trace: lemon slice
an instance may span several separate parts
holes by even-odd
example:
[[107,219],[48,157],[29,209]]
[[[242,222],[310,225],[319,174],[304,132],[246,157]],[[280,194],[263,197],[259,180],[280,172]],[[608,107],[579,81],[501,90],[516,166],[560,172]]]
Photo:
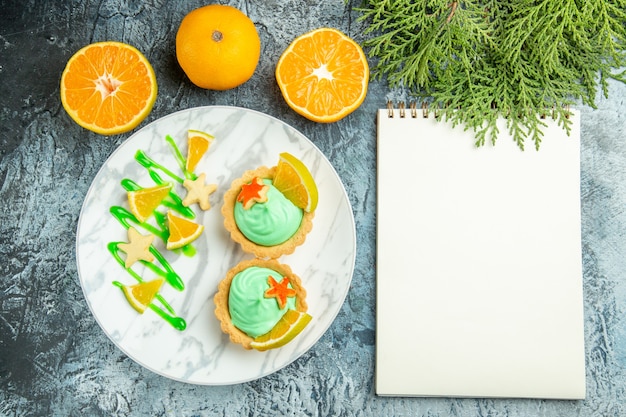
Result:
[[256,338],[250,343],[250,347],[260,351],[264,351],[282,346],[294,339],[308,324],[312,318],[308,313],[289,309],[283,316],[273,329],[269,332]]
[[131,306],[140,313],[144,312],[161,287],[164,281],[163,279],[154,279],[156,280],[142,282],[138,284],[129,286],[122,286],[122,290],[126,298]]
[[273,185],[288,199],[295,205],[310,213],[316,209],[318,202],[318,190],[314,179],[307,167],[297,157],[285,152],[279,155],[279,160],[273,180]]
[[166,247],[169,250],[180,248],[196,240],[202,233],[204,229],[204,226],[184,218],[173,215],[171,211],[168,211],[167,215],[169,226],[169,236],[167,240]]
[[188,132],[188,148],[185,169],[189,172],[193,172],[201,158],[208,150],[210,145],[214,140],[214,136],[204,132],[190,129]]
[[159,185],[152,187],[127,192],[127,195],[131,213],[141,222],[147,220],[153,212],[161,203],[168,194],[173,185],[167,184]]

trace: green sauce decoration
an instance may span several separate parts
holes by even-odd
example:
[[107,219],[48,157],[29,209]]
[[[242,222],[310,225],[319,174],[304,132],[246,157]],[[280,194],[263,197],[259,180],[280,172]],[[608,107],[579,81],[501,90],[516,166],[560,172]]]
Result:
[[[183,174],[184,178],[177,175],[169,169],[151,158],[142,150],[138,150],[134,157],[137,162],[147,170],[151,179],[158,185],[166,184],[164,176],[181,184],[187,179],[196,180],[196,174],[185,169],[186,160],[172,137],[168,134],[165,140],[171,146],[175,158]],[[169,236],[169,231],[166,220],[166,215],[158,211],[153,212],[155,224],[140,221],[127,209],[118,205],[110,207],[110,214],[127,230],[131,227],[142,229],[166,242]],[[142,265],[153,273],[162,278],[173,288],[182,292],[185,288],[184,281],[165,258],[154,246],[150,245],[149,250],[155,261],[138,260]],[[186,329],[187,323],[183,318],[177,316],[175,311],[163,296],[157,293],[148,307],[175,329],[181,331]],[[183,205],[181,197],[172,190],[160,205],[178,213],[182,216],[193,220],[196,216],[192,209]],[[130,267],[125,267],[125,261],[120,253],[124,252],[118,246],[125,242],[108,242],[107,248],[111,255],[125,270],[130,276],[140,283],[144,282],[141,276]],[[126,191],[136,191],[143,188],[132,179],[124,178],[121,182],[122,188]],[[189,243],[177,251],[186,256],[194,256],[197,250]],[[122,289],[126,286],[118,281],[114,281],[112,284]],[[153,301],[157,301],[162,307],[157,306]]]

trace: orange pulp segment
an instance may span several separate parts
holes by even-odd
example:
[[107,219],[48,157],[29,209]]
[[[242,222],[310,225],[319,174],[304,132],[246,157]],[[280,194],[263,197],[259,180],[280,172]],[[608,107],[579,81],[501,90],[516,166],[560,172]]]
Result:
[[161,287],[164,281],[163,279],[157,279],[150,281],[145,281],[135,285],[127,286],[126,285],[122,286],[122,290],[125,296],[132,307],[140,313],[144,312]]
[[279,347],[284,345],[296,337],[308,324],[312,318],[308,313],[289,309],[283,316],[271,331],[254,339],[249,345],[256,350],[263,351]]
[[273,180],[273,185],[288,199],[295,205],[301,208],[307,212],[311,212],[316,209],[318,202],[318,190],[315,181],[307,167],[297,157],[285,152],[279,155],[279,160]]
[[109,41],[90,44],[77,51],[69,60],[62,75],[60,89],[62,103],[69,116],[82,127],[104,135],[123,133],[136,127],[151,111],[157,96],[157,84],[154,70],[143,54],[133,46],[118,42]]
[[335,29],[327,28],[320,28],[300,36],[293,41],[280,57],[276,67],[276,79],[285,100],[292,109],[306,118],[318,122],[334,122],[346,116],[358,108],[366,97],[369,78],[369,68],[365,54],[359,45],[345,34]]
[[173,185],[168,183],[166,184],[158,185],[153,187],[145,188],[133,191],[128,191],[127,194],[131,213],[134,214],[138,221],[143,222],[148,219],[153,212],[161,203],[168,194]]
[[188,130],[188,148],[185,169],[189,172],[194,172],[195,168],[202,157],[207,151],[214,138],[212,135],[198,130]]
[[169,226],[169,236],[167,240],[166,247],[169,250],[180,248],[192,242],[200,236],[204,230],[204,226],[175,215],[170,211],[168,211],[167,215]]

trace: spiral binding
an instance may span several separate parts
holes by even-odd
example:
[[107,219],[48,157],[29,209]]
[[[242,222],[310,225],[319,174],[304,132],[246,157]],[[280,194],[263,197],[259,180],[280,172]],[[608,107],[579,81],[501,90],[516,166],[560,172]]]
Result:
[[[419,114],[418,108],[416,102],[411,101],[409,105],[409,113],[411,118],[417,118]],[[399,111],[399,117],[404,118],[407,116],[406,105],[404,101],[399,101],[397,107]],[[421,107],[422,118],[428,118],[430,106],[427,102],[422,102]],[[387,103],[387,112],[389,118],[394,118],[395,114],[393,102],[390,99]],[[547,114],[551,114],[552,119],[556,119],[556,108],[553,107],[551,110],[542,113],[540,117],[542,119],[546,119]],[[433,111],[435,119],[439,117],[439,112],[440,108],[436,106]],[[564,107],[566,111],[566,118],[569,119],[571,114],[569,105]]]
[[[409,114],[411,118],[415,118],[419,117],[419,110],[416,102],[409,102]],[[404,119],[407,115],[406,105],[404,101],[398,102],[399,117]],[[421,113],[423,118],[428,118],[430,109],[428,102],[422,102],[421,107]],[[395,114],[394,110],[394,106],[392,101],[388,101],[387,104],[388,117],[393,118]],[[439,117],[439,109],[435,107],[434,112],[435,117]]]

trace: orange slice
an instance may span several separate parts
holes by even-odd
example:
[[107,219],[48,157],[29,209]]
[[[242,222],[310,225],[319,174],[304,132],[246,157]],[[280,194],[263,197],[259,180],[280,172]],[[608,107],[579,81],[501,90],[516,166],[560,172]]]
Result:
[[262,351],[279,347],[284,345],[294,339],[308,324],[312,318],[308,313],[289,309],[283,316],[273,329],[269,332],[254,339],[250,344],[251,347],[257,350]]
[[315,181],[307,167],[297,158],[290,154],[285,152],[280,154],[278,163],[273,181],[273,185],[280,191],[295,205],[308,212],[312,212],[316,209],[318,202],[318,190]]
[[142,282],[138,284],[130,286],[122,286],[122,290],[125,296],[132,307],[140,313],[143,313],[159,291],[164,281],[163,279],[154,279],[156,280]]
[[210,144],[214,141],[214,136],[204,132],[196,130],[188,130],[188,148],[185,169],[189,172],[193,172],[201,158],[208,151]]
[[119,134],[135,128],[151,111],[157,96],[157,84],[154,70],[143,54],[131,45],[118,42],[107,41],[87,45],[75,53],[68,62],[62,75],[60,89],[62,103],[69,116],[82,127],[104,135]]
[[360,46],[345,34],[335,29],[321,28],[297,37],[281,55],[276,68],[276,79],[285,100],[292,109],[304,117],[317,122],[334,122],[343,118],[358,108],[366,97],[369,77],[369,69],[366,57]]
[[127,192],[128,200],[131,212],[134,214],[138,221],[143,222],[149,218],[150,216],[168,194],[173,185],[167,184],[159,185],[152,187]]
[[204,230],[204,226],[181,217],[176,216],[170,211],[168,211],[167,216],[169,224],[169,230],[170,234],[167,240],[166,247],[169,250],[180,248],[192,242],[200,236]]

